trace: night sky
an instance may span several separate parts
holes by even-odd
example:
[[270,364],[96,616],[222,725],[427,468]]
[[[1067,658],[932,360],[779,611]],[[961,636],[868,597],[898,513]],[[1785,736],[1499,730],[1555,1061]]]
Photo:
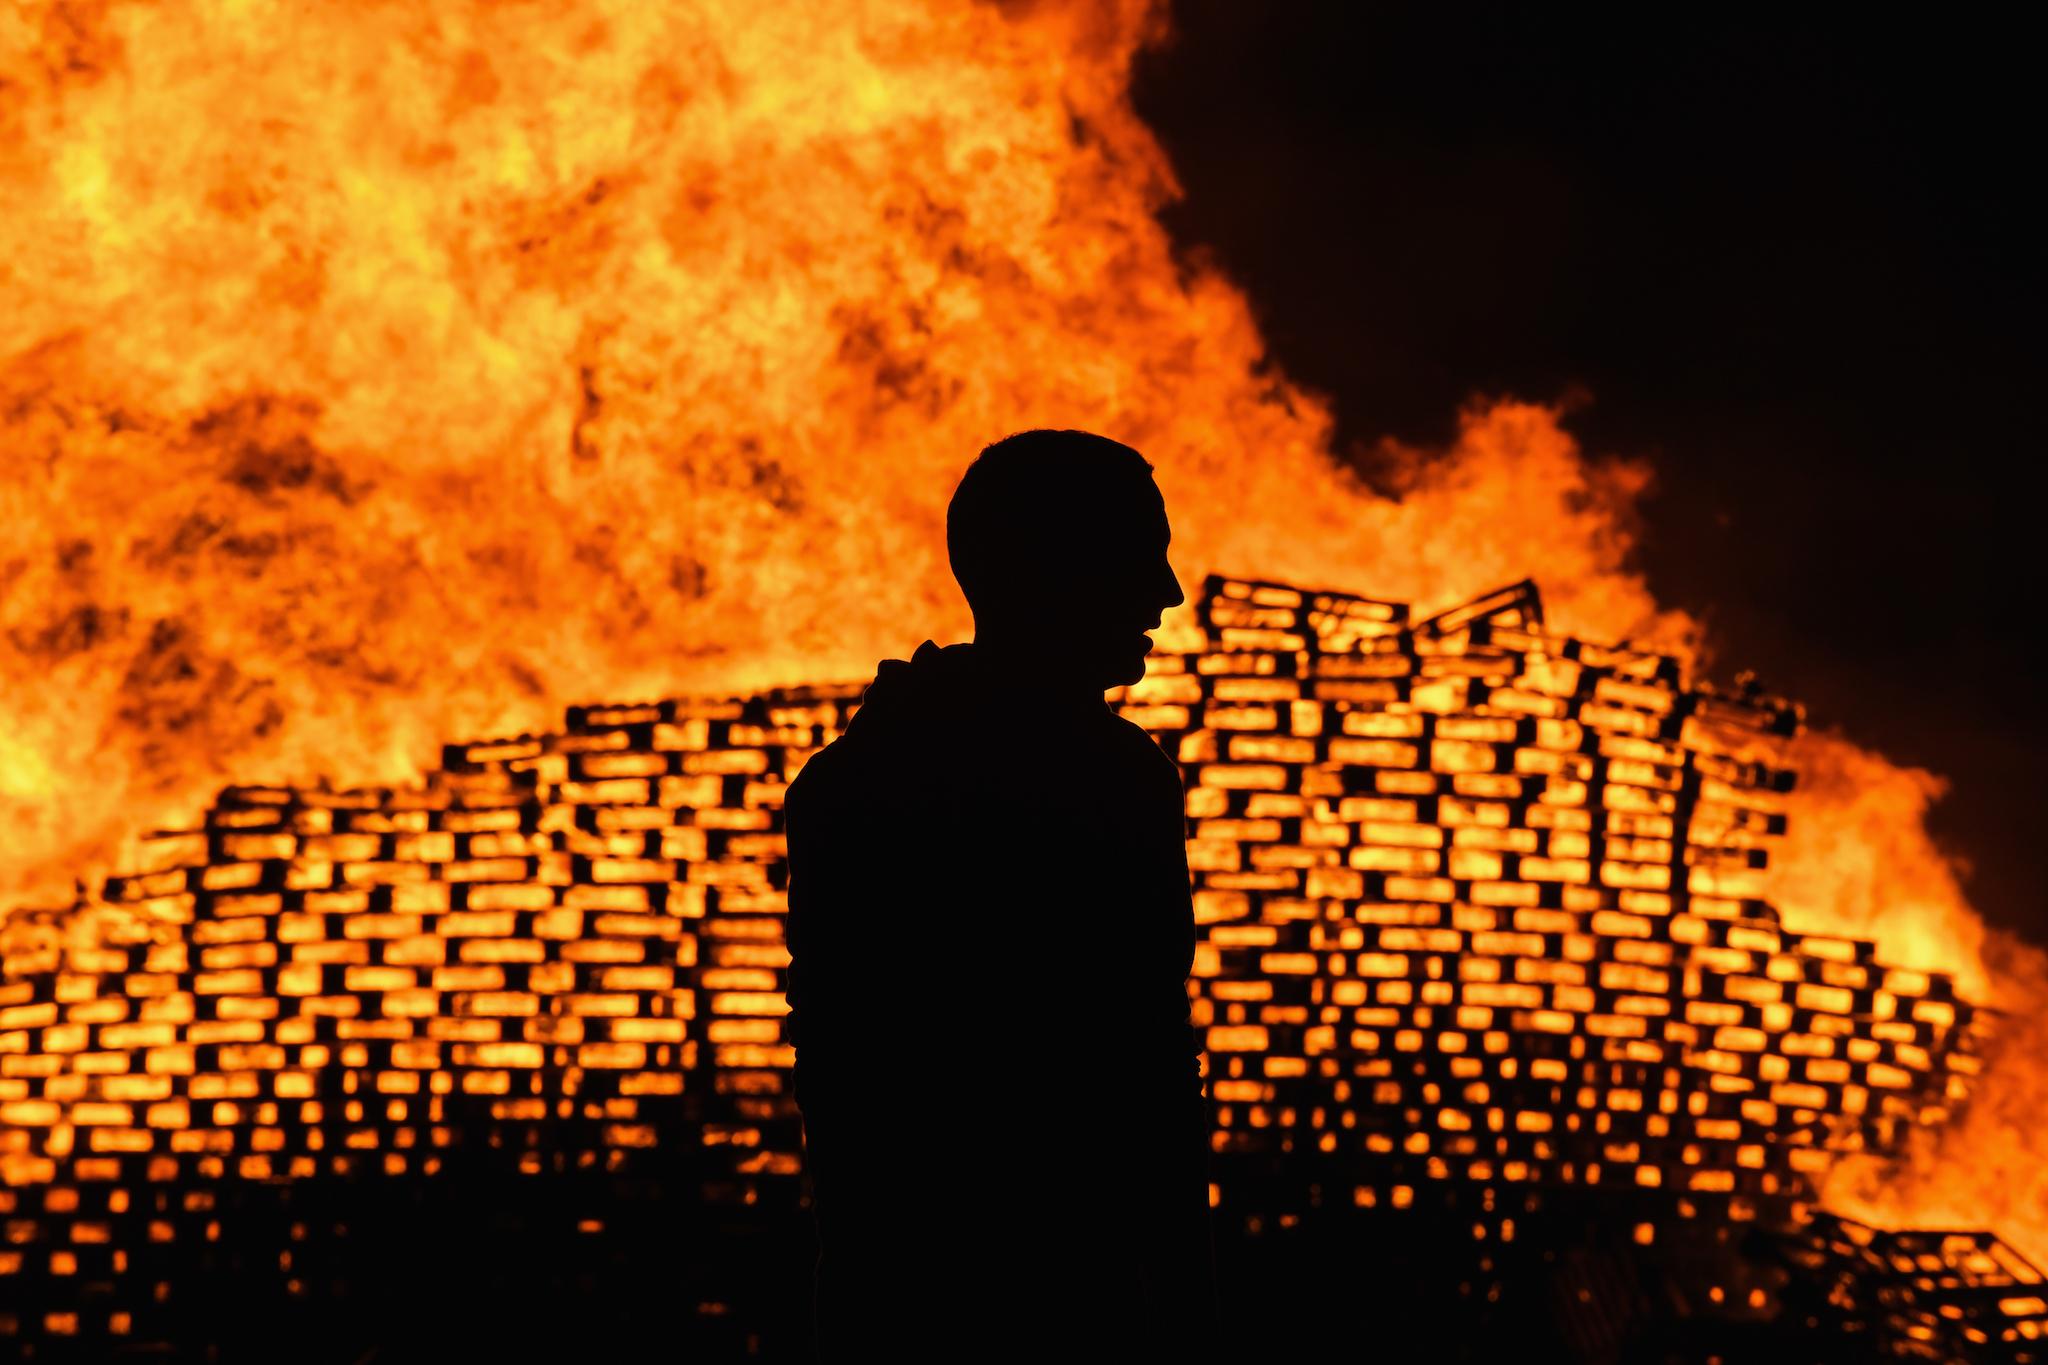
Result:
[[1590,452],[1647,458],[1658,474],[1639,562],[1660,600],[1706,618],[1720,676],[1753,668],[1768,686],[1806,701],[1810,719],[1953,780],[1933,822],[1944,848],[1970,864],[1969,892],[1990,919],[2048,941],[2042,869],[2048,734],[2030,654],[2042,629],[2034,554],[2043,537],[2040,495],[2024,487],[2040,460],[2038,145],[2033,44],[1978,17],[1864,7],[1828,16],[1722,7],[1562,13],[1506,5],[1180,2],[1174,40],[1141,61],[1137,107],[1166,145],[1187,193],[1165,216],[1182,246],[1207,252],[1247,289],[1283,370],[1334,399],[1343,446],[1371,477],[1379,437],[1442,444],[1470,396],[1590,397],[1566,422]]

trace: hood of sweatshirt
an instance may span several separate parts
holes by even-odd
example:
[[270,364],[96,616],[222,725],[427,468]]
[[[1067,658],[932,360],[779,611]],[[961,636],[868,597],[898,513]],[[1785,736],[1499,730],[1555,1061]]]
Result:
[[926,639],[907,661],[893,658],[880,661],[874,681],[863,692],[859,708],[847,727],[846,737],[858,746],[877,741],[901,742],[921,733],[954,731],[980,707],[986,683],[972,644],[941,645]]
[[952,746],[1045,730],[1085,731],[1114,719],[1101,697],[1050,695],[1026,678],[1013,676],[992,664],[986,649],[969,642],[940,646],[927,639],[908,660],[884,659],[848,727],[847,737],[861,747],[874,740],[914,744],[918,735]]

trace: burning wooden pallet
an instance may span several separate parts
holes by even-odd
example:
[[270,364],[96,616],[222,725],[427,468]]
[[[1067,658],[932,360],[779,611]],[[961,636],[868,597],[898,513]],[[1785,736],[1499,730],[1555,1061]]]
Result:
[[[1786,1270],[1738,1252],[1744,1229],[1815,1229],[1812,1178],[1841,1149],[1889,1149],[1910,1126],[1941,1121],[1972,1073],[1971,1014],[1944,977],[1880,965],[1870,943],[1790,931],[1762,899],[1764,859],[1791,782],[1777,751],[1801,719],[1787,702],[1688,683],[1671,657],[1581,642],[1545,629],[1534,587],[1522,584],[1418,624],[1399,603],[1214,578],[1201,596],[1199,647],[1156,653],[1146,679],[1112,698],[1183,763],[1200,942],[1191,992],[1209,1052],[1218,1217],[1245,1234],[1407,1211],[1469,1231],[1480,1280],[1536,1230],[1591,1217],[1685,1271],[1703,1313],[1771,1318],[1799,1297]],[[157,839],[151,865],[109,882],[87,907],[11,920],[0,997],[1,1334],[46,1343],[177,1338],[182,1288],[246,1191],[507,1177],[669,1179],[705,1210],[796,1209],[802,1160],[783,1023],[784,785],[858,708],[858,687],[572,709],[563,732],[448,746],[442,768],[408,790],[226,789],[199,830]],[[1856,1300],[1864,1331],[1915,1343],[1949,1299],[1871,1292]],[[304,1270],[331,1228],[285,1218],[291,1254],[249,1272],[284,1299],[318,1295]],[[1987,1344],[2033,1340],[2047,1319],[2035,1298],[2006,1293],[2012,1312],[1968,1317]],[[595,1188],[565,1225],[602,1239],[610,1206]],[[1874,1284],[1868,1263],[1829,1253],[1824,1273]],[[1965,1356],[1976,1337],[1939,1336]]]

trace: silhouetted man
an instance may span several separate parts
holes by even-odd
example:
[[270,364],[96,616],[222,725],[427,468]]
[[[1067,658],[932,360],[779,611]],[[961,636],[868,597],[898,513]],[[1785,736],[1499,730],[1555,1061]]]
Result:
[[1140,679],[1159,613],[1184,599],[1167,559],[1169,524],[1148,464],[1130,447],[1079,431],[1028,431],[988,446],[963,477],[947,513],[948,557],[975,617],[973,644],[921,645],[909,661],[884,660],[844,736],[810,761],[788,791],[792,1038],[820,1249],[815,1289],[820,1348],[825,1360],[1139,1360],[1201,1356],[1216,1327],[1205,1165],[1208,1124],[1185,988],[1194,946],[1179,770],[1149,735],[1105,706],[1105,689]]

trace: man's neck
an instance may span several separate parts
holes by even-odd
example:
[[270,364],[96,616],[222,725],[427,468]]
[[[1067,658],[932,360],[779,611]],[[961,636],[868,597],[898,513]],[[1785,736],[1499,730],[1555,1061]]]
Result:
[[1106,688],[1058,669],[1058,655],[1038,644],[999,633],[978,629],[972,645],[990,683],[996,688],[1063,709],[1081,710],[1102,707]]

